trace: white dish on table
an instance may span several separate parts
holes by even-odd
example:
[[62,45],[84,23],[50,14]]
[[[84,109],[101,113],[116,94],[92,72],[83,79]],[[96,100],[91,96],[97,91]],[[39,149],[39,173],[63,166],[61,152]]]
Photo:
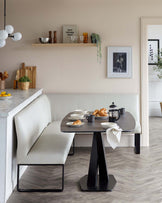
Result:
[[73,111],[77,114],[81,114],[84,115],[88,113],[88,111],[86,110],[82,110],[78,109]]
[[100,124],[102,125],[102,127],[106,129],[109,128],[113,128],[118,126],[116,123],[112,122],[104,122]]
[[12,96],[2,96],[1,95],[0,100],[6,100],[12,98]]
[[73,111],[76,113],[80,113],[79,114],[83,112],[81,109],[77,109]]
[[77,125],[73,125],[73,122],[67,122],[66,125],[70,127],[80,127],[85,124],[84,123],[83,121],[81,124]]
[[84,115],[82,114],[71,114],[69,117],[70,119],[75,120],[84,119]]

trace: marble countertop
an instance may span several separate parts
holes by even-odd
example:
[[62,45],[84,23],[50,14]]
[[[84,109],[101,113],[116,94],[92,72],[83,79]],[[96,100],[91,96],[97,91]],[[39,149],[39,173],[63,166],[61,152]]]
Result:
[[31,89],[27,90],[13,89],[7,89],[3,90],[0,90],[0,94],[3,91],[5,91],[9,93],[11,93],[12,96],[13,97],[5,100],[0,100],[0,117],[2,117],[6,116],[13,110],[18,106],[27,100],[31,97],[35,95],[37,93],[43,90],[41,89]]

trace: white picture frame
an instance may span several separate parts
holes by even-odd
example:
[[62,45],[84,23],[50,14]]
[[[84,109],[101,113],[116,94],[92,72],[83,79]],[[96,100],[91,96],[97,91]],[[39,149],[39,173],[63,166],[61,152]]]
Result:
[[71,38],[71,36],[78,36],[78,29],[77,25],[63,25],[63,43],[72,43]]
[[107,78],[131,78],[132,76],[132,47],[130,46],[116,47],[118,46],[108,46],[107,49]]

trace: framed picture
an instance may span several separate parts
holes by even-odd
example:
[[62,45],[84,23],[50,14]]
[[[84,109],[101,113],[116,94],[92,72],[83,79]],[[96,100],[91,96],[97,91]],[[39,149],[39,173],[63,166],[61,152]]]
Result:
[[159,57],[159,40],[157,39],[148,39],[148,65],[156,65],[158,63]]
[[77,25],[63,25],[63,43],[72,43],[71,38],[71,36],[75,35],[78,36],[78,29]]
[[110,78],[131,78],[132,76],[132,47],[114,47],[111,46],[107,47],[107,77]]

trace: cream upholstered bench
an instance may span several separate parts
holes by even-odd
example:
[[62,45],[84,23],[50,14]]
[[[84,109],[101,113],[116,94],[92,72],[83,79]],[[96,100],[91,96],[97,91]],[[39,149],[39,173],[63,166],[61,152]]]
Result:
[[[73,141],[74,135],[73,133],[62,133],[60,130],[60,121],[51,121],[51,107],[47,95],[42,95],[15,116],[15,121],[17,137],[18,142],[17,153],[17,190],[21,192],[35,192],[41,191],[45,192],[54,191],[62,191],[64,187],[64,165],[66,161],[69,151]],[[58,165],[62,166],[62,189],[20,189],[19,184],[19,173],[21,165],[31,166],[36,165]]]

